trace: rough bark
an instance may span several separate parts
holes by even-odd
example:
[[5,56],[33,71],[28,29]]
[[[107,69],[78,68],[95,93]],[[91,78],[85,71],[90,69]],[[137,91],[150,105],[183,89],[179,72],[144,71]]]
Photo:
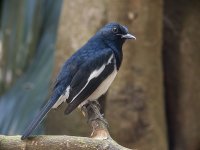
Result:
[[127,147],[133,147],[133,144],[137,149],[146,150],[152,149],[157,150],[166,150],[167,148],[166,131],[164,107],[163,88],[163,81],[161,53],[162,43],[162,15],[163,5],[162,0],[151,1],[139,0],[126,0],[122,1],[114,0],[109,0],[107,4],[108,21],[116,21],[126,25],[129,29],[131,33],[135,34],[137,40],[127,42],[123,49],[124,54],[124,58],[122,66],[115,81],[108,94],[106,117],[111,127],[111,133],[112,137]]
[[86,137],[82,137],[64,136],[45,136],[31,137],[29,140],[23,141],[20,138],[20,136],[6,136],[0,135],[0,150],[59,150],[67,150],[65,149],[74,150],[122,150],[130,150],[119,145],[111,139],[100,140],[98,139],[94,139]]
[[166,0],[165,11],[164,10],[165,17],[164,21],[165,25],[164,32],[164,65],[166,94],[166,101],[169,131],[170,147],[171,150],[200,150],[200,136],[199,132],[200,124],[200,120],[198,114],[200,106],[200,78],[200,68],[199,70],[200,62],[200,41],[199,43],[200,35],[199,27],[200,21],[200,15],[199,17],[200,9],[200,1],[196,0],[189,1],[181,0],[174,1],[172,0]]

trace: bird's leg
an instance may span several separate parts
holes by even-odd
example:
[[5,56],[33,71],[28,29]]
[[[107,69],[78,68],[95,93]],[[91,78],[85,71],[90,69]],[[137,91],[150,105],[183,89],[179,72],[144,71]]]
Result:
[[103,116],[100,112],[100,104],[96,101],[89,101],[88,103],[83,106],[82,107],[82,111],[85,117],[87,117],[88,121],[88,122],[92,128],[92,132],[91,137],[101,139],[105,139],[110,137],[108,130],[108,124],[106,120],[105,120]]
[[[88,123],[92,121],[92,120],[99,119],[97,118],[101,119],[103,118],[103,114],[101,114],[99,110],[100,110],[100,106],[101,107],[99,103],[95,101],[86,101],[88,102],[81,107],[81,111],[86,118],[87,118],[87,121]],[[95,114],[89,117],[88,114],[89,111],[93,111],[94,113]]]
[[105,123],[105,126],[106,124],[108,128],[108,123],[104,117],[104,116],[105,115],[100,113],[101,106],[98,101],[91,101],[90,104],[90,106],[93,110],[95,114],[94,118],[89,118],[90,120],[88,121],[92,121],[96,119],[99,119]]

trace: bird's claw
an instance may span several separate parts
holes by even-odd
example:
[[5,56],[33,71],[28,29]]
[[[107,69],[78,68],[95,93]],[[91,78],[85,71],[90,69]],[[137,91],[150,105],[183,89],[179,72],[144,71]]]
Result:
[[89,108],[90,106],[93,111],[95,115],[87,120],[90,122],[91,122],[91,121],[99,119],[100,120],[103,122],[104,122],[104,123],[108,128],[108,123],[106,119],[104,118],[104,114],[101,114],[100,111],[101,106],[98,101],[90,101],[88,106]]

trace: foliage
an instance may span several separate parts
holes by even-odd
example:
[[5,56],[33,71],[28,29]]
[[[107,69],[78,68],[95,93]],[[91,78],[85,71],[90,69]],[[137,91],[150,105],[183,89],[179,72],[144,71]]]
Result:
[[33,117],[47,97],[48,93],[48,88],[53,67],[54,54],[58,22],[61,8],[62,0],[32,0],[12,1],[4,0],[2,4],[1,27],[2,47],[1,54],[2,56],[0,60],[1,64],[0,69],[0,84],[2,96],[0,98],[0,134],[21,134],[29,122]]

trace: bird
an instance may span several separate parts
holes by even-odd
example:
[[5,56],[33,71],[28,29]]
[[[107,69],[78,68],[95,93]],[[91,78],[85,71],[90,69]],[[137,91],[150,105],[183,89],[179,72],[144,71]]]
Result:
[[25,130],[21,137],[22,140],[28,138],[33,131],[40,123],[51,109],[57,108],[64,102],[68,103],[68,104],[64,113],[67,115],[71,113],[75,108],[80,107],[86,104],[90,101],[97,100],[101,96],[105,94],[116,76],[121,65],[123,57],[122,47],[124,43],[127,39],[137,39],[134,35],[130,34],[127,27],[115,22],[111,22],[102,27],[99,31],[97,31],[93,37],[92,37],[66,61],[57,76],[52,93],[48,101]]

